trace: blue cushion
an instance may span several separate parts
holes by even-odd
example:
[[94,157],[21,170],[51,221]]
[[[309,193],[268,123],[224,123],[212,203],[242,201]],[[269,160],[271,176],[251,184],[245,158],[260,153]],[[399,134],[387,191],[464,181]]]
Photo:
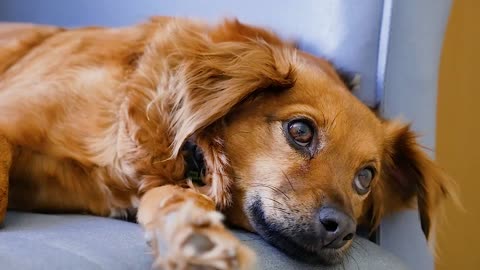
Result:
[[[139,225],[129,222],[112,219],[82,215],[54,215],[8,212],[4,226],[0,231],[0,269],[31,270],[77,269],[81,270],[96,269],[110,269],[123,270],[150,269],[152,261],[148,248],[143,238],[143,234]],[[357,238],[349,255],[342,266],[335,267],[326,269],[367,269],[373,270],[380,269],[406,269],[398,259],[366,239]],[[284,270],[297,269],[325,269],[320,266],[311,266],[292,260],[254,234],[238,231],[234,233],[246,244],[252,247],[258,255],[259,261],[259,269],[280,269]]]

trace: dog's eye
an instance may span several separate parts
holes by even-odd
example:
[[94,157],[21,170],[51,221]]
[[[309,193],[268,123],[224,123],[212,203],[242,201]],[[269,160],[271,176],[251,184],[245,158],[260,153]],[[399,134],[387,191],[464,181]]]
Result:
[[354,185],[356,192],[360,195],[362,195],[367,194],[370,188],[370,185],[373,179],[375,174],[374,169],[370,167],[366,167],[359,171],[355,177],[354,181]]
[[295,142],[297,144],[303,147],[304,147],[308,146],[311,142],[313,138],[314,134],[313,130],[309,124],[304,121],[300,120],[294,120],[288,124],[288,132],[291,137]]

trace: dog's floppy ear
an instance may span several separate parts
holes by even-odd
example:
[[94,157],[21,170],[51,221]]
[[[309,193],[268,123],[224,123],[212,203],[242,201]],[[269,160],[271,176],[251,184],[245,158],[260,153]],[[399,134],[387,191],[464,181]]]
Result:
[[417,143],[415,134],[410,130],[409,126],[401,124],[397,122],[385,122],[385,136],[384,153],[380,178],[372,190],[374,215],[378,224],[380,217],[393,211],[413,206],[416,201],[419,210],[422,229],[427,239],[434,219],[439,209],[439,204],[442,200],[450,195],[452,184],[450,179],[426,154]]
[[[170,117],[171,121],[170,130],[173,136],[172,149],[172,157],[177,156],[187,139],[194,137],[198,145],[203,151],[207,171],[204,181],[209,189],[204,192],[214,199],[219,207],[223,207],[229,204],[230,200],[229,187],[232,182],[228,172],[229,168],[228,161],[223,149],[223,140],[216,124],[242,102],[266,89],[273,91],[292,87],[295,80],[295,73],[291,64],[295,56],[295,51],[279,44],[271,44],[260,35],[254,37],[238,38],[231,32],[227,31],[230,26],[224,25],[218,32],[213,31],[208,35],[186,29],[178,29],[178,37],[175,41],[175,52],[170,55],[170,61],[178,61],[176,76],[179,82],[174,85],[176,89],[170,97],[172,109]],[[240,31],[240,33],[251,33],[251,31]],[[235,23],[233,29],[239,26]]]
[[174,130],[173,155],[177,155],[186,139],[223,117],[234,107],[253,94],[267,88],[284,88],[291,87],[294,82],[294,72],[290,63],[292,55],[286,50],[272,46],[261,40],[216,42],[204,37],[190,37],[186,40],[191,43],[181,53],[188,54],[187,60],[183,63],[179,72],[186,80],[182,88],[175,92],[172,120],[172,130]]
[[349,90],[353,92],[357,91],[360,87],[361,82],[361,78],[360,74],[352,72],[337,68],[336,71],[341,80]]

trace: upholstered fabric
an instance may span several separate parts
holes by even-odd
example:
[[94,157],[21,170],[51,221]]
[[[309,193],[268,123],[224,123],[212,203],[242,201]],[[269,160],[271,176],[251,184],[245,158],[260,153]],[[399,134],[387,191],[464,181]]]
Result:
[[[62,270],[66,269],[79,270],[114,269],[118,270],[127,269],[133,270],[150,269],[152,260],[139,225],[129,222],[105,218],[77,215],[52,215],[8,212],[4,226],[0,231],[0,269],[10,270]],[[327,268],[305,265],[289,258],[262,240],[257,235],[236,231],[237,236],[246,244],[255,249],[259,259],[258,269],[280,269],[284,270],[297,269],[368,269],[372,270],[389,269],[406,269],[399,259],[365,239],[357,239],[350,254],[342,266]]]

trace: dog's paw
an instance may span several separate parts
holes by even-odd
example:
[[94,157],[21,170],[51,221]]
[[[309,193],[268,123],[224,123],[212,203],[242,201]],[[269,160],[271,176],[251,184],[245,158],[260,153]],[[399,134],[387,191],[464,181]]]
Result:
[[163,220],[163,224],[158,224],[160,229],[150,233],[148,237],[155,253],[154,269],[171,270],[225,270],[236,269],[240,270],[247,269],[254,269],[254,254],[246,247],[225,228],[222,223],[222,215],[215,211],[208,211],[194,205],[194,203],[186,203],[180,210],[166,215]]

